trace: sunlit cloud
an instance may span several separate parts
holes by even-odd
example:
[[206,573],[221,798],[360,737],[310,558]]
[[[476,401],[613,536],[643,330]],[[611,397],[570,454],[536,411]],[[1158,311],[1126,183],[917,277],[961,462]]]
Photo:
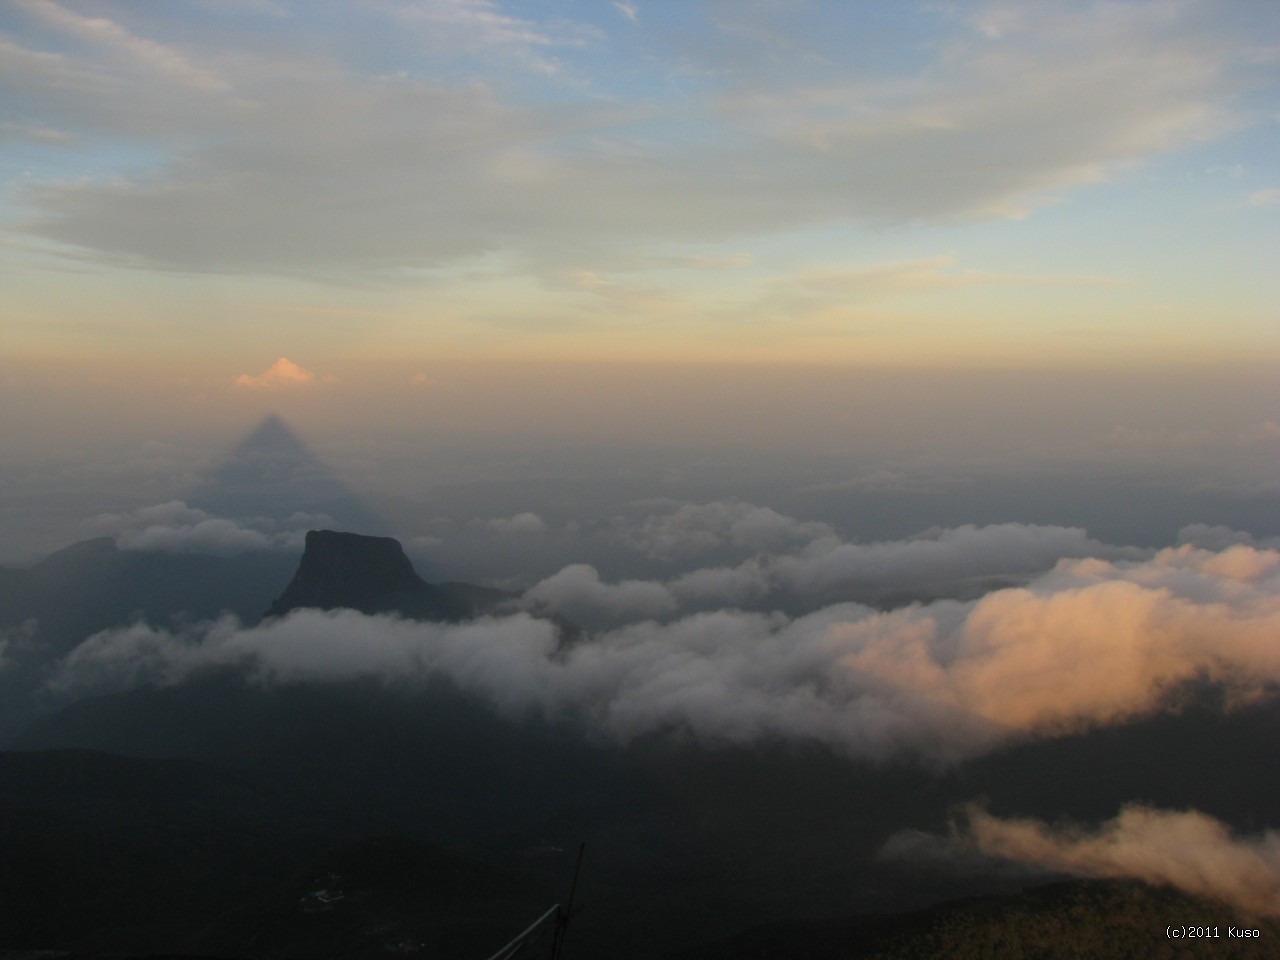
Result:
[[1225,823],[1198,811],[1167,811],[1136,804],[1124,807],[1116,817],[1094,827],[1072,824],[1050,825],[1038,820],[995,817],[979,806],[968,806],[950,838],[907,833],[891,839],[882,854],[890,859],[906,857],[963,861],[969,851],[1018,863],[1040,870],[1085,877],[1134,879],[1157,885],[1170,885],[1192,895],[1217,899],[1256,915],[1280,916],[1280,833],[1270,830],[1254,835],[1236,836]]
[[258,389],[269,388],[288,388],[314,384],[332,378],[320,377],[296,364],[285,357],[280,357],[269,367],[259,375],[239,374],[234,381],[235,386]]

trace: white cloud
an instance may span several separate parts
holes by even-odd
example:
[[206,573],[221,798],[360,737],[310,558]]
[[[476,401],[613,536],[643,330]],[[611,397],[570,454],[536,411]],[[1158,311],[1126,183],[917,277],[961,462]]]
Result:
[[555,612],[591,627],[602,622],[613,623],[667,616],[677,611],[677,603],[667,588],[661,584],[647,581],[627,580],[614,584],[603,584],[595,567],[584,564],[573,564],[545,579],[526,592],[523,601],[531,610]]
[[678,727],[713,741],[749,742],[763,736],[823,742],[852,754],[881,757],[902,752],[946,763],[1011,741],[1121,723],[1160,711],[1183,683],[1203,679],[1223,687],[1236,702],[1270,696],[1280,682],[1280,553],[1236,545],[1218,553],[1182,546],[1140,562],[1070,559],[1021,588],[993,591],[975,602],[943,601],[883,613],[855,603],[838,604],[800,618],[722,609],[663,623],[646,618],[668,600],[645,583],[602,586],[591,567],[571,568],[541,586],[643,619],[562,647],[551,623],[523,614],[462,624],[416,623],[349,612],[301,611],[250,629],[226,620],[177,636],[143,625],[94,635],[65,659],[54,683],[79,688],[135,681],[173,682],[206,665],[242,664],[267,681],[323,680],[371,675],[394,681],[439,674],[505,708],[578,716],[592,729],[621,739]]
[[1267,188],[1256,191],[1249,196],[1249,204],[1253,206],[1271,206],[1280,205],[1280,188]]

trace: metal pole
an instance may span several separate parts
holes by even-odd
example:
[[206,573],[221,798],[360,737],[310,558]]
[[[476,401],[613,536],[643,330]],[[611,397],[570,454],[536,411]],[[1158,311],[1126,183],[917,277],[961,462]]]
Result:
[[566,909],[557,916],[557,922],[551,954],[551,960],[559,960],[567,927],[573,913],[573,906],[585,850],[585,842],[580,843],[576,861],[575,870]]
[[513,952],[541,925],[554,915],[558,916],[560,908],[557,903],[525,930],[491,956],[488,960],[502,960]]

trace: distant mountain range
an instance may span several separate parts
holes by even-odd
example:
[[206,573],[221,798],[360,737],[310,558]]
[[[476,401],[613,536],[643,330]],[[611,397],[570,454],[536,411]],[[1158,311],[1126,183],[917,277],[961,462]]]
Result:
[[42,685],[52,664],[90,636],[102,630],[141,621],[164,625],[177,619],[206,620],[230,611],[244,622],[256,622],[285,585],[298,561],[296,554],[261,551],[227,557],[120,550],[113,539],[104,537],[77,543],[26,569],[0,568],[0,639],[6,639],[0,673],[0,744],[15,734],[32,715],[56,701]]
[[160,623],[180,614],[191,619],[207,619],[229,611],[247,622],[255,622],[278,595],[298,563],[298,554],[259,550],[232,557],[122,550],[110,536],[81,541],[51,555],[32,567],[17,569],[0,568],[0,628],[19,626],[29,620],[37,620],[38,638],[50,653],[64,653],[94,632],[138,620]]

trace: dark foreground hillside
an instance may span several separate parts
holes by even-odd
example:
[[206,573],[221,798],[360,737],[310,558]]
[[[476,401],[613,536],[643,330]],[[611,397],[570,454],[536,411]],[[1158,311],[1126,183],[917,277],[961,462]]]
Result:
[[[847,920],[781,923],[755,928],[731,939],[680,952],[677,960],[1061,960],[1177,960],[1202,957],[1260,960],[1280,956],[1280,922],[1244,915],[1229,907],[1187,896],[1171,889],[1111,881],[1082,881],[1033,887],[1020,894],[947,904],[901,916],[851,918]],[[1197,926],[1194,937],[1173,936],[1170,927]]]
[[[565,899],[575,851],[551,828],[537,844],[527,822],[488,851],[442,843],[428,821],[441,809],[425,798],[428,818],[418,824],[387,809],[363,809],[346,794],[327,794],[312,782],[266,777],[260,771],[197,761],[145,759],[73,750],[0,753],[0,960],[17,960],[18,952],[45,951],[99,957],[174,955],[261,958],[370,958],[400,955],[456,960],[488,956],[551,905]],[[864,913],[841,920],[783,919],[804,916],[801,904],[785,890],[848,889],[848,876],[801,874],[811,857],[786,865],[764,843],[755,851],[768,862],[789,867],[788,879],[766,889],[744,869],[753,859],[749,832],[733,831],[740,842],[733,856],[708,850],[684,853],[642,817],[629,821],[616,817],[593,825],[569,956],[709,960],[885,960],[1002,958],[1259,958],[1280,956],[1280,923],[1245,916],[1227,906],[1133,883],[1080,881],[1045,885],[1032,877],[1006,884],[1009,894],[949,903],[915,912]],[[1219,928],[1211,940],[1170,940],[1165,928],[1176,923]],[[1259,939],[1234,939],[1231,926],[1260,930]],[[669,829],[695,843],[687,824],[675,819]]]
[[165,953],[257,957],[384,956],[388,946],[412,944],[428,956],[459,957],[484,954],[553,902],[559,887],[540,880],[541,862],[533,855],[508,867],[465,857],[408,836],[380,836],[271,792],[270,785],[218,767],[185,760],[142,760],[81,751],[0,753],[0,951],[47,950],[97,956]]

